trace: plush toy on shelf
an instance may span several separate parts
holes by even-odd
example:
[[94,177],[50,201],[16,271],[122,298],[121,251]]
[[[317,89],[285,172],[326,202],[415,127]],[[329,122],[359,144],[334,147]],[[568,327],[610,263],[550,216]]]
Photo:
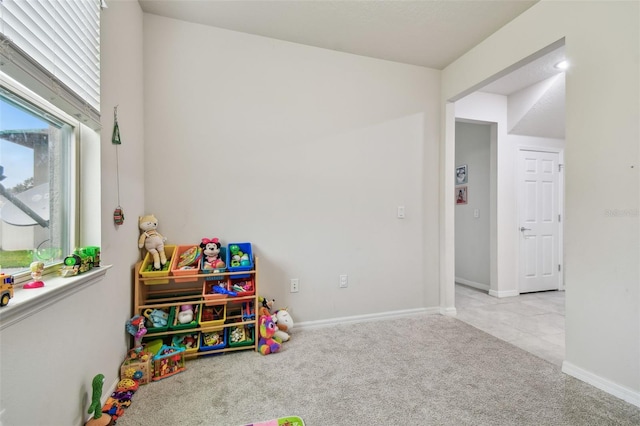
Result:
[[221,245],[218,238],[214,238],[210,239],[206,238],[202,238],[200,246],[204,256],[204,264],[203,269],[219,269],[227,267],[225,263],[220,257]]
[[153,259],[153,266],[155,270],[159,270],[167,264],[167,260],[164,243],[167,239],[157,231],[158,221],[154,215],[152,214],[139,217],[139,229],[142,231],[138,241],[138,246],[141,250],[144,247],[148,253],[150,253]]
[[191,304],[187,304],[180,306],[180,310],[177,317],[179,323],[182,324],[186,324],[192,322],[194,318],[194,314],[193,305]]
[[289,333],[293,327],[294,323],[292,318],[286,308],[277,310],[273,316],[275,319],[277,329],[274,334],[274,338],[282,343],[290,340],[290,335]]
[[277,327],[270,315],[263,315],[259,317],[259,335],[258,350],[261,354],[266,355],[272,353],[278,352],[282,345],[273,338],[273,337]]

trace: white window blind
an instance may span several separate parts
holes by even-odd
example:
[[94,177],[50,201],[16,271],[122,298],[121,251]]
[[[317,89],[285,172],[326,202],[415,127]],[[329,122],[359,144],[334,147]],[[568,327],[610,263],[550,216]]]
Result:
[[0,70],[19,81],[63,110],[93,128],[100,127],[100,0],[0,0]]

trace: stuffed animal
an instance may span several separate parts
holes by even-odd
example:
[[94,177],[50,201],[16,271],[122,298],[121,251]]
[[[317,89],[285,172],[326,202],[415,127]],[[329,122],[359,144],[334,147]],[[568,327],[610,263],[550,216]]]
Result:
[[179,323],[182,324],[186,324],[192,322],[194,318],[194,314],[193,305],[189,304],[185,304],[185,305],[180,306],[180,310],[177,317]]
[[276,311],[274,315],[277,328],[275,332],[274,337],[277,341],[282,342],[287,342],[290,338],[289,333],[293,327],[294,323],[289,313],[286,309],[287,308]]
[[275,302],[275,299],[273,299],[269,300],[265,298],[260,296],[259,298],[259,302],[261,305],[259,309],[258,315],[265,315],[270,316],[271,314],[271,309],[272,309]]
[[144,247],[153,258],[154,270],[160,270],[167,263],[167,259],[164,248],[164,243],[166,240],[156,229],[158,225],[158,221],[152,213],[151,215],[139,216],[139,228],[142,232],[139,238],[138,245],[140,249]]
[[216,269],[225,268],[226,266],[225,262],[220,258],[221,244],[218,238],[209,239],[207,238],[203,238],[200,245],[202,249],[204,256],[204,264],[203,269]]
[[271,316],[267,315],[263,315],[259,317],[259,336],[258,349],[261,354],[266,355],[272,353],[278,352],[282,345],[274,339],[272,339],[277,328]]

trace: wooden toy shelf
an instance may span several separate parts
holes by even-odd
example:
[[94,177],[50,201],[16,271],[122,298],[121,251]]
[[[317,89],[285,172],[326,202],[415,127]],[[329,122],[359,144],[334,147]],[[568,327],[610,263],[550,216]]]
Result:
[[[243,302],[253,302],[254,311],[258,310],[258,258],[254,257],[254,269],[248,271],[184,275],[176,276],[169,275],[161,279],[167,280],[167,284],[155,284],[149,285],[144,282],[151,280],[158,280],[158,278],[144,278],[139,273],[142,262],[138,262],[135,266],[134,283],[134,315],[139,315],[146,309],[155,309],[175,307],[185,304],[201,305],[213,303],[209,300],[205,300],[202,293],[206,279],[249,275],[253,278],[254,286],[254,294],[247,296],[230,296],[225,299],[215,303],[220,306],[224,305],[229,312],[229,305],[234,306]],[[257,351],[258,342],[257,333],[257,316],[248,320],[239,315],[227,315],[224,324],[212,326],[199,326],[194,328],[169,330],[158,332],[149,332],[144,336],[145,340],[151,337],[165,338],[174,334],[199,333],[246,325],[253,326],[253,343],[243,346],[226,347],[219,349],[200,351],[185,354],[185,358],[193,358],[204,355],[252,349]],[[188,282],[184,282],[186,278],[191,280]]]

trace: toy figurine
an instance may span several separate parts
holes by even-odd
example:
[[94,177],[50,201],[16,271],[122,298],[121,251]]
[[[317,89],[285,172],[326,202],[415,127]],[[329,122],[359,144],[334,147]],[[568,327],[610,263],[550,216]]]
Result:
[[145,318],[139,315],[135,316],[126,322],[126,331],[134,337],[134,349],[142,349],[142,337],[147,333],[147,329],[145,327]]
[[93,417],[89,421],[85,423],[85,426],[105,426],[111,424],[111,416],[107,414],[102,413],[102,406],[100,401],[102,394],[102,390],[105,378],[103,374],[98,374],[93,378],[92,385],[92,395],[91,404],[88,410],[89,414],[93,413]]
[[140,249],[144,247],[153,259],[153,265],[155,270],[160,270],[167,262],[164,243],[167,239],[159,233],[156,229],[158,225],[158,221],[155,216],[153,214],[139,217],[139,228],[142,232],[139,238],[138,245]]
[[201,241],[200,247],[202,248],[204,256],[204,265],[203,269],[220,269],[226,267],[225,263],[220,257],[221,248],[221,244],[218,238],[214,238],[210,239],[204,237]]
[[28,283],[23,286],[23,288],[28,289],[33,289],[43,287],[45,283],[41,279],[43,271],[45,266],[43,262],[39,261],[35,261],[30,264],[31,276],[33,281]]

